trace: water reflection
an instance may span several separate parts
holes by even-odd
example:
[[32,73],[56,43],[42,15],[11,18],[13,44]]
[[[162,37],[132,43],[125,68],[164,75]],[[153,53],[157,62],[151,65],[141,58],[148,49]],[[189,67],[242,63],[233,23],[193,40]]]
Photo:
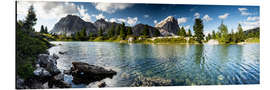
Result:
[[[134,78],[142,76],[145,77],[157,77],[166,79],[171,80],[173,85],[215,85],[220,84],[224,85],[231,84],[258,84],[260,80],[259,55],[259,44],[237,45],[161,45],[139,44],[122,44],[118,43],[98,42],[51,42],[57,44],[61,43],[63,45],[58,45],[54,47],[50,48],[49,53],[57,53],[60,51],[67,51],[67,53],[62,55],[59,54],[60,58],[58,61],[58,67],[62,70],[71,68],[71,62],[76,61],[81,61],[115,70],[119,73],[112,79],[105,79],[104,81],[110,86],[116,87],[129,86],[134,82]],[[85,87],[83,86],[79,86],[74,85],[74,87]],[[86,86],[91,88],[91,85]]]

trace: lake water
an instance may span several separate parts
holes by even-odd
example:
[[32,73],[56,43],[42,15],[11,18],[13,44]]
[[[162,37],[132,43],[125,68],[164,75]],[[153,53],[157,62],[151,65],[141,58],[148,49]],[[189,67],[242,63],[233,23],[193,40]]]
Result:
[[[87,62],[87,63],[100,66],[117,71],[117,75],[116,75],[111,79],[108,78],[104,80],[109,87],[127,87],[136,81],[133,79],[137,77],[155,77],[164,79],[171,80],[172,85],[182,86],[183,85],[224,85],[247,84],[260,84],[260,44],[232,45],[191,45],[181,44],[169,45],[147,44],[126,44],[107,42],[50,42],[57,45],[49,49],[50,54],[54,53],[59,55],[60,59],[58,59],[58,68],[62,70],[68,70],[72,65],[70,64],[74,61],[78,61]],[[71,82],[72,78],[71,76],[66,75],[65,80],[71,83],[73,87],[95,87],[92,84],[88,85],[76,85]],[[68,53],[62,55],[57,53],[60,51]]]

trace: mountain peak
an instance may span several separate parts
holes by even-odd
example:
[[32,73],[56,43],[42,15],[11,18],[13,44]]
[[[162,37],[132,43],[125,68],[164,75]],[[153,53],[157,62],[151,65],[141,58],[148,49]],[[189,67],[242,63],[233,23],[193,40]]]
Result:
[[165,35],[173,35],[177,34],[178,29],[179,31],[179,26],[177,21],[173,16],[169,16],[163,20],[157,24],[156,23],[155,27],[160,29],[160,32],[162,29],[162,32],[165,32],[160,34],[167,36]]
[[106,22],[105,19],[101,18],[97,20],[95,21],[97,22]]
[[176,19],[172,16],[168,16],[165,20],[172,21]]
[[[86,22],[78,16],[76,15],[67,15],[67,16],[62,18],[55,24],[53,28],[50,32],[52,33],[59,34],[63,34],[70,35],[74,33],[75,32],[77,32],[83,28],[88,27],[93,27],[92,23],[88,23]],[[91,28],[91,30],[93,30],[96,28]]]
[[63,18],[81,18],[79,16],[75,15],[69,15],[71,14],[67,15],[66,17]]
[[156,27],[160,27],[167,23],[168,22],[177,22],[178,23],[176,19],[172,16],[169,16],[154,26]]

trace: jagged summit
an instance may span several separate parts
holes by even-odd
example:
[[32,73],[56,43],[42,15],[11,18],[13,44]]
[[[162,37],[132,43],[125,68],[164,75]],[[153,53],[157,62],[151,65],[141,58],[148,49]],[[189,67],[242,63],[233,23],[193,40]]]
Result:
[[179,26],[177,21],[173,16],[169,16],[163,20],[154,26],[159,29],[162,35],[166,36],[171,35],[176,35],[178,30],[179,30]]
[[62,18],[55,24],[53,28],[50,32],[53,33],[60,35],[58,34],[64,34],[70,36],[68,35],[75,34],[77,32],[78,32],[84,28],[86,28],[87,33],[92,32],[90,33],[96,34],[98,30],[99,29],[101,28],[106,31],[103,32],[106,33],[111,26],[114,25],[115,25],[116,27],[117,23],[114,23],[108,22],[103,19],[99,19],[93,23],[91,22],[87,22],[82,19],[78,16],[74,15],[67,15],[67,16]]
[[[92,23],[93,22],[87,22],[82,19],[78,16],[74,15],[67,15],[59,20],[54,26],[52,30],[49,32],[56,34],[64,34],[68,36],[76,33],[77,32],[78,32],[84,28],[86,28],[86,32],[88,33],[90,32],[94,34],[97,34],[98,30],[100,29],[104,30],[104,34],[106,34],[111,27],[114,26],[115,29],[117,27],[115,26],[121,25],[120,23],[110,22],[109,22],[104,19],[99,19]],[[179,29],[178,23],[176,19],[173,16],[169,16],[166,18],[155,26],[156,27],[149,26],[150,34],[150,36],[152,36],[152,32],[158,29],[163,36],[176,35]],[[134,26],[132,26],[132,31],[133,31],[135,36],[139,36],[145,25],[146,24],[138,24]]]
[[59,34],[64,34],[69,35],[75,32],[77,32],[83,28],[84,27],[91,27],[94,25],[88,24],[84,24],[87,23],[78,16],[74,15],[67,15],[67,16],[62,18],[55,24],[53,28],[50,32],[52,33]]

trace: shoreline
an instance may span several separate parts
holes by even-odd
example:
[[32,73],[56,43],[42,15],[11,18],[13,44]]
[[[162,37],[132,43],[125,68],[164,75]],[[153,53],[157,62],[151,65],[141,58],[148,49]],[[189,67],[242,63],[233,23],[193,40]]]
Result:
[[169,44],[176,45],[238,45],[253,44],[260,44],[260,42],[247,42],[233,43],[234,44],[230,43],[226,44],[226,43],[213,44],[201,43],[202,44],[198,43],[156,43],[142,42],[135,42],[131,43],[127,42],[115,41],[48,41],[51,42],[106,42],[117,43],[132,44],[150,44],[165,45],[171,45]]

